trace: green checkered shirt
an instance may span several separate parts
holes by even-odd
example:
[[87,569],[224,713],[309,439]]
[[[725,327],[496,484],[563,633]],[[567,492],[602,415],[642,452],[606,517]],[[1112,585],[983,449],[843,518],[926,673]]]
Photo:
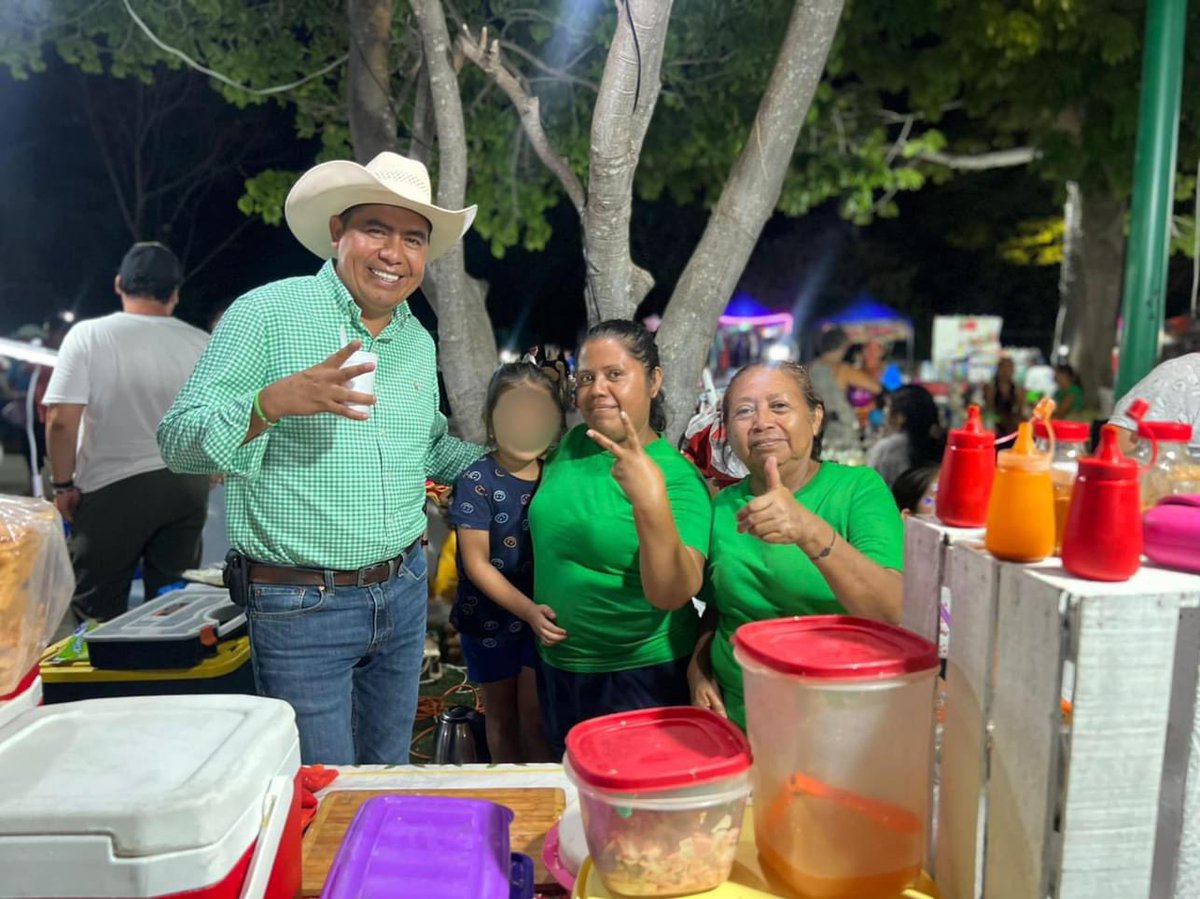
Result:
[[[439,407],[434,342],[404,303],[377,338],[372,339],[351,296],[329,261],[315,276],[286,279],[263,286],[239,298],[225,313],[197,367],[158,428],[158,442],[168,467],[179,473],[225,473],[227,488],[228,532],[232,546],[254,559],[277,564],[351,570],[394,557],[424,533],[424,479],[450,485],[465,468],[482,455],[482,449],[449,436]],[[379,356],[374,384],[377,398],[367,422],[355,421],[331,414],[287,418],[244,446],[256,393],[268,384],[321,362],[344,345],[343,333]]]

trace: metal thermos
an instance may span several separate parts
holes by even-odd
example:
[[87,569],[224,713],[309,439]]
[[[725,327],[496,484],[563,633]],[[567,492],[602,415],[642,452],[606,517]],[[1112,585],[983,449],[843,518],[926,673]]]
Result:
[[441,765],[454,765],[473,764],[482,761],[480,749],[477,742],[476,731],[473,720],[479,713],[464,706],[450,706],[439,715],[435,737],[433,763]]

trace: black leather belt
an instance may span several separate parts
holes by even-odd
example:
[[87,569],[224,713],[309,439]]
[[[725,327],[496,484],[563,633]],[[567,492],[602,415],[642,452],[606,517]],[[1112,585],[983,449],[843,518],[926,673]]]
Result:
[[419,538],[396,557],[351,571],[283,566],[252,562],[249,566],[249,582],[259,584],[309,586],[325,586],[331,581],[336,586],[355,586],[359,587],[386,582],[397,573],[414,551],[420,550]]

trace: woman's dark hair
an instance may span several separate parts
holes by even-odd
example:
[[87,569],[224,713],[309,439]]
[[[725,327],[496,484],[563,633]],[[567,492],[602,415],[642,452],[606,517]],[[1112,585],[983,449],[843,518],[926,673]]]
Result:
[[[587,342],[600,339],[611,339],[619,341],[631,355],[641,363],[645,370],[648,384],[652,380],[653,372],[661,367],[659,353],[654,335],[640,323],[629,320],[612,319],[598,323],[588,330],[580,346],[580,356]],[[661,434],[666,430],[667,420],[664,391],[660,389],[657,395],[651,399],[649,425],[654,432]]]
[[560,415],[559,437],[566,431],[566,417],[565,410],[559,400],[559,389],[552,379],[537,365],[527,362],[504,363],[493,373],[487,389],[483,418],[489,445],[495,446],[493,418],[496,407],[501,397],[509,391],[523,384],[528,383],[543,387],[554,401]]
[[900,511],[917,512],[921,499],[929,489],[932,483],[938,478],[940,469],[937,465],[921,465],[908,469],[899,475],[893,484],[892,491],[893,497],[897,506]]
[[[730,396],[738,380],[751,371],[762,369],[777,370],[786,374],[794,380],[811,412],[815,413],[818,408],[824,411],[825,407],[823,400],[813,386],[807,367],[797,362],[788,361],[773,363],[763,362],[750,364],[739,370],[730,381],[723,395],[721,412],[723,425],[728,430],[730,415]],[[820,432],[814,432],[811,455],[812,460],[820,460],[824,426]]]
[[945,445],[945,437],[941,423],[941,417],[935,401],[928,390],[918,385],[905,385],[890,394],[888,400],[891,415],[902,415],[904,420],[901,430],[908,438],[910,464],[916,467],[940,464]]
[[821,332],[817,340],[817,354],[821,356],[843,348],[849,343],[849,337],[841,327],[833,326]]
[[1064,374],[1069,378],[1072,384],[1076,385],[1080,385],[1080,379],[1078,374],[1071,364],[1061,363],[1055,366],[1055,372],[1059,374]]

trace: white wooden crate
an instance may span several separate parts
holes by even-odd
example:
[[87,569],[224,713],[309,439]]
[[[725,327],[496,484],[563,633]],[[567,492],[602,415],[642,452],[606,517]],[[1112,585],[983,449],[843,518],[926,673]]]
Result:
[[944,574],[945,552],[950,545],[962,542],[982,542],[984,529],[965,529],[951,528],[923,519],[909,518],[905,533],[904,601],[902,622],[905,627],[921,635],[932,642],[939,643],[940,621],[950,616],[951,597]]
[[[906,540],[906,626],[929,637],[944,587],[953,599],[947,670],[947,696],[942,743],[936,855],[929,861],[946,899],[1074,897],[1200,897],[1200,759],[1191,750],[1200,740],[1194,725],[1200,644],[1200,578],[1149,568],[1122,585],[1071,579],[1054,559],[1032,567],[997,562],[964,534],[911,519]],[[1074,704],[1069,727],[1063,727],[1062,697]]]

